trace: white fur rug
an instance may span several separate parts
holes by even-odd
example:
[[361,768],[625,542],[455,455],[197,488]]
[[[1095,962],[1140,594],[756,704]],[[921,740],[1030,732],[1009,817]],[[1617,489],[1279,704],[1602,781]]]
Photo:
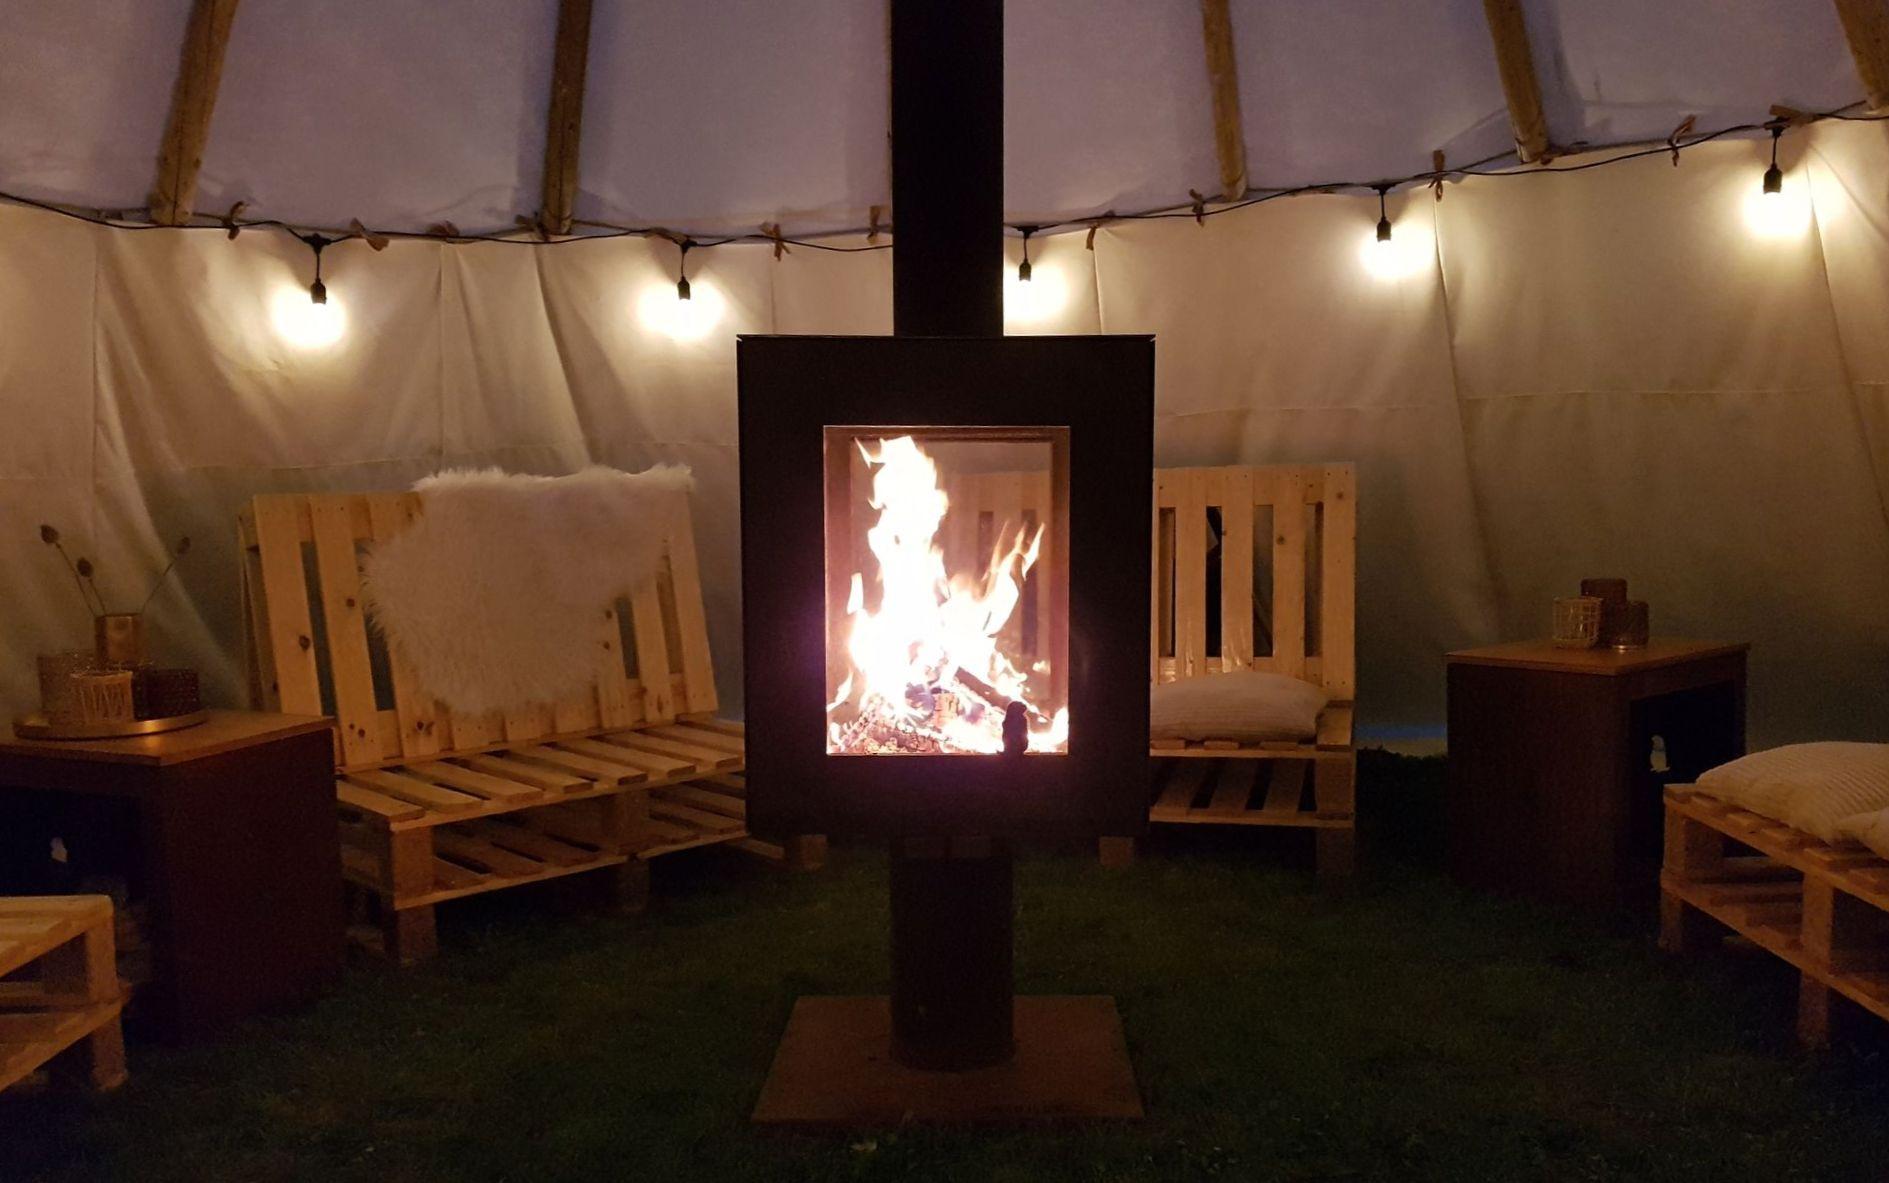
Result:
[[564,478],[509,474],[494,469],[443,472],[415,483],[425,509],[409,529],[375,548],[363,563],[367,607],[391,646],[401,652],[425,692],[459,712],[482,713],[556,701],[581,691],[595,677],[602,610],[659,571],[666,540],[694,483],[687,467],[663,465],[635,475],[596,465]]

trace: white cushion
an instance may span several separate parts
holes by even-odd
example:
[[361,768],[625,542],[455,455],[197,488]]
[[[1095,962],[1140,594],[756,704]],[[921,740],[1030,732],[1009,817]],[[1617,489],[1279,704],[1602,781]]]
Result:
[[1845,839],[1861,843],[1885,859],[1889,859],[1889,808],[1872,812],[1857,814],[1843,820],[1838,827],[1839,834]]
[[1152,687],[1150,733],[1154,739],[1223,740],[1251,743],[1266,741],[1311,739],[1315,736],[1318,716],[1330,699],[1324,689],[1293,677],[1258,671],[1238,671],[1189,678]]
[[1697,782],[1701,790],[1755,813],[1778,820],[1830,843],[1840,840],[1839,823],[1854,816],[1889,807],[1889,744],[1823,742],[1780,747],[1755,753],[1702,773]]

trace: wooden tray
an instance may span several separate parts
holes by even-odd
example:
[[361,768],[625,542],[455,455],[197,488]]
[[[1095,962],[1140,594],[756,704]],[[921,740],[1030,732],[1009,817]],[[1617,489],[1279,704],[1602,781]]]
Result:
[[14,734],[21,739],[77,740],[140,736],[179,730],[200,724],[207,719],[207,712],[201,709],[186,714],[159,718],[100,723],[53,724],[42,714],[32,714],[13,721]]

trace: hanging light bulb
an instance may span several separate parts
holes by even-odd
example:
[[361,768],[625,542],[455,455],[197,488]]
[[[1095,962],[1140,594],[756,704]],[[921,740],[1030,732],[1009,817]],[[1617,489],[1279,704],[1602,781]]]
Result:
[[1390,243],[1392,238],[1392,227],[1387,215],[1385,203],[1389,185],[1380,183],[1375,187],[1379,197],[1380,207],[1380,217],[1377,223],[1375,241],[1386,244]]
[[336,343],[346,328],[346,315],[339,302],[331,298],[321,274],[323,250],[337,240],[318,234],[297,235],[314,255],[314,276],[306,291],[306,299],[294,288],[284,288],[273,302],[272,318],[278,334],[288,343],[300,349],[320,349]]
[[677,298],[682,301],[688,301],[692,299],[690,284],[686,274],[686,257],[688,252],[695,244],[693,240],[685,238],[679,244],[680,251],[678,267]]
[[1017,274],[1018,281],[1022,283],[1030,283],[1032,278],[1032,265],[1029,255],[1029,244],[1031,236],[1038,227],[1032,226],[1021,226],[1020,230],[1022,235],[1022,257]]
[[1783,175],[1777,161],[1778,144],[1783,128],[1782,122],[1774,122],[1769,128],[1772,140],[1770,164],[1763,176],[1762,192],[1768,199],[1781,199]]

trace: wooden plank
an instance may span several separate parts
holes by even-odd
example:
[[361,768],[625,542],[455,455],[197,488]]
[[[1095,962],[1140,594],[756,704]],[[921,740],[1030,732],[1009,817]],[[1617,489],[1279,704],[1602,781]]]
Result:
[[442,827],[435,832],[435,846],[438,854],[462,866],[468,865],[493,874],[508,877],[532,876],[542,871],[545,866],[540,861],[495,845],[476,836],[461,832],[451,827]]
[[1320,579],[1321,611],[1321,683],[1334,699],[1349,701],[1355,697],[1355,595],[1356,573],[1356,469],[1350,464],[1326,466],[1323,508],[1322,569]]
[[742,737],[685,725],[668,725],[648,729],[646,734],[690,744],[696,747],[726,752],[742,757],[745,753],[745,741]]
[[745,763],[742,754],[716,748],[658,737],[643,731],[629,731],[610,737],[615,744],[655,754],[692,762],[704,771],[733,769]]
[[1254,657],[1253,612],[1254,577],[1253,562],[1255,552],[1254,523],[1255,489],[1252,469],[1235,467],[1217,470],[1212,485],[1212,498],[1220,507],[1222,526],[1221,561],[1221,670],[1237,670],[1251,667]]
[[518,852],[545,863],[557,866],[575,866],[594,861],[596,857],[595,851],[562,841],[541,831],[519,825],[487,820],[464,823],[463,830],[478,839],[497,847]]
[[702,771],[698,762],[655,753],[642,748],[633,747],[622,741],[625,737],[638,733],[632,732],[606,734],[598,737],[596,742],[605,743],[614,749],[611,758],[622,761],[643,769],[651,776],[657,778],[669,778],[681,776],[692,776]]
[[592,5],[590,0],[560,0],[557,25],[542,180],[541,226],[548,234],[570,234],[579,176],[579,154]]
[[1206,673],[1206,589],[1205,558],[1207,531],[1205,482],[1197,470],[1167,470],[1158,478],[1171,484],[1175,506],[1174,522],[1175,586],[1175,654],[1178,678],[1186,678]]
[[684,803],[670,799],[660,793],[652,794],[649,804],[650,816],[680,823],[708,833],[732,833],[746,830],[743,822],[718,813],[699,809]]
[[1353,732],[1353,711],[1350,703],[1334,703],[1328,705],[1320,715],[1317,722],[1316,746],[1322,750],[1339,750],[1348,749],[1352,746]]
[[1214,138],[1219,167],[1222,200],[1229,202],[1241,200],[1247,188],[1247,171],[1234,38],[1228,0],[1200,0],[1207,70],[1210,87]]
[[697,783],[685,783],[664,788],[659,791],[664,799],[745,821],[746,811],[745,803],[741,797],[711,790]]
[[1307,648],[1306,575],[1307,515],[1303,477],[1294,469],[1280,469],[1265,475],[1272,498],[1272,671],[1291,677],[1304,677]]
[[745,726],[743,722],[709,717],[684,717],[682,721],[692,728],[711,731],[737,737],[745,737]]
[[558,747],[538,745],[516,749],[511,753],[515,757],[581,775],[593,780],[600,786],[613,787],[645,779],[643,771],[627,763],[599,758],[587,754],[564,750]]
[[574,792],[592,787],[593,781],[577,774],[544,767],[538,764],[508,758],[504,752],[468,757],[463,762],[470,769],[556,793]]
[[598,647],[596,653],[596,689],[599,711],[599,725],[606,728],[632,726],[643,719],[642,695],[633,688],[626,671],[618,606],[613,605],[603,610],[598,629]]
[[300,542],[306,532],[307,504],[300,496],[266,495],[255,498],[253,506],[263,592],[266,598],[271,652],[276,673],[273,695],[264,705],[290,714],[324,715],[311,618]]
[[1204,783],[1210,770],[1206,765],[1196,762],[1169,769],[1167,782],[1149,815],[1151,821],[1181,820],[1185,818]]
[[1306,762],[1281,760],[1271,762],[1269,766],[1271,773],[1262,810],[1268,813],[1299,813],[1303,793]]
[[632,611],[632,630],[635,642],[638,677],[644,689],[644,718],[652,722],[666,722],[675,719],[676,704],[663,619],[657,588],[652,579],[635,590],[630,599]]
[[[400,756],[411,759],[433,755],[441,749],[441,712],[433,698],[420,687],[410,665],[398,648],[390,643],[386,648],[398,722]],[[374,541],[378,543],[391,539],[408,527],[419,514],[419,497],[412,493],[376,493],[365,496]]]
[[413,820],[423,816],[425,811],[420,806],[343,781],[336,784],[337,798],[342,804],[360,812],[371,814],[388,822]]
[[488,883],[492,877],[487,873],[436,858],[433,862],[434,891],[414,899],[408,906],[425,906],[422,902],[432,895],[437,895],[440,891],[466,892]]
[[685,690],[679,709],[688,712],[711,712],[717,709],[718,701],[691,515],[687,498],[683,497],[675,518],[675,525],[669,537],[668,562],[673,592]]
[[161,225],[182,226],[191,219],[198,177],[210,129],[232,23],[238,7],[238,0],[194,0],[186,27],[165,130],[158,157],[158,171],[149,199],[151,221]]
[[1862,84],[1870,110],[1877,113],[1889,111],[1889,4],[1882,0],[1834,0],[1859,80]]
[[1245,812],[1251,799],[1260,765],[1256,762],[1230,760],[1219,766],[1219,776],[1206,807],[1199,812],[1210,817],[1230,817]]
[[370,764],[399,754],[382,751],[361,587],[353,517],[355,497],[345,495],[319,495],[308,498],[311,527],[316,554],[318,584],[323,610],[331,683],[335,697],[335,708],[345,765]]
[[1533,59],[1521,0],[1483,0],[1486,21],[1493,43],[1497,65],[1508,108],[1518,159],[1525,164],[1542,159],[1548,152],[1550,143],[1538,76]]
[[364,770],[348,773],[345,781],[430,809],[441,812],[456,812],[475,808],[482,803],[478,798],[387,770]]
[[406,774],[432,781],[488,800],[514,802],[528,801],[544,797],[546,790],[541,786],[519,781],[481,770],[477,770],[442,761],[403,766],[402,771]]

